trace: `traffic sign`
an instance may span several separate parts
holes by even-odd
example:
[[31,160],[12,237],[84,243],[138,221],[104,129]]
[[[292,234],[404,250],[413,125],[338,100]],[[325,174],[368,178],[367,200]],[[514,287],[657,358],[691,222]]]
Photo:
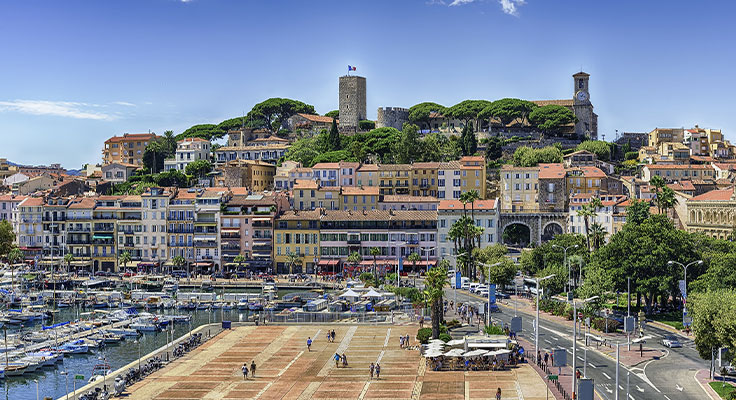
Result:
[[555,381],[558,380],[558,375],[549,375],[548,374],[547,379],[551,381]]
[[74,378],[74,379],[79,380],[83,380],[85,379],[84,375],[78,374],[76,374]]
[[578,312],[578,319],[582,319],[583,315],[583,314],[582,312]]

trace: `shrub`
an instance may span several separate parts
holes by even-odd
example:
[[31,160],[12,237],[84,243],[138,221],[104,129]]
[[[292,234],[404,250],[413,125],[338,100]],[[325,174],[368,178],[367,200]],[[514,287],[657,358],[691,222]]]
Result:
[[503,328],[497,325],[492,325],[488,326],[485,326],[484,331],[486,334],[491,335],[505,335]]
[[448,329],[452,329],[456,327],[461,325],[461,324],[458,320],[454,319],[447,323],[447,327]]
[[432,329],[430,328],[422,328],[418,330],[416,337],[416,339],[422,344],[427,344],[430,339],[432,335]]
[[439,339],[445,342],[445,343],[450,341],[452,338],[449,334],[445,333],[443,333],[439,335]]
[[638,152],[632,151],[631,152],[627,152],[624,156],[625,160],[637,160],[639,155]]

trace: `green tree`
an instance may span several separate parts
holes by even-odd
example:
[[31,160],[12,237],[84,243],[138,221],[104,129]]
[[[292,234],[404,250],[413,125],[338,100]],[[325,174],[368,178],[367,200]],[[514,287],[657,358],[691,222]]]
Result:
[[626,207],[626,220],[627,224],[641,224],[649,218],[650,214],[650,206],[649,202],[642,200],[638,200],[634,198],[631,198],[629,206]]
[[540,163],[558,163],[562,162],[562,153],[559,148],[552,146],[545,147],[540,149],[536,149],[526,146],[522,146],[517,148],[513,156],[513,162],[515,166],[524,167],[529,167],[538,165]]
[[630,160],[638,160],[638,156],[639,156],[638,152],[632,151],[624,153],[624,156],[625,160],[629,161]]
[[530,123],[537,127],[545,133],[555,135],[559,134],[565,126],[576,123],[577,119],[573,112],[566,107],[558,105],[547,105],[545,106],[539,107],[530,112],[528,118]]
[[237,264],[238,266],[242,268],[243,264],[245,264],[247,260],[245,256],[241,254],[238,254],[238,255],[234,257],[233,262]]
[[402,130],[397,154],[396,163],[409,164],[414,162],[418,157],[420,150],[421,150],[419,140],[418,128],[415,124],[405,123]]
[[[569,259],[575,256],[582,256],[587,257],[586,245],[586,241],[584,236],[580,234],[561,234],[556,236],[552,239],[531,250],[525,250],[520,257],[520,264],[521,268],[526,274],[533,275],[542,275],[539,271],[547,266],[551,265],[564,266],[564,253],[558,247],[568,248],[567,254]],[[567,270],[565,270],[565,277],[567,277]]]
[[329,117],[333,119],[339,119],[339,110],[333,110],[324,114],[324,116]]
[[[188,263],[187,262],[186,259],[182,256],[178,255],[172,258],[172,264],[179,270],[184,266]],[[187,278],[189,278],[189,271],[187,268]]]
[[420,154],[418,157],[418,161],[427,162],[435,162],[455,160],[460,157],[461,152],[457,145],[458,142],[450,140],[446,135],[438,132],[426,134],[420,141]]
[[166,130],[161,138],[162,144],[168,155],[172,155],[176,153],[177,147],[177,139],[172,130]]
[[207,173],[211,172],[213,168],[212,163],[208,160],[200,159],[187,164],[185,171],[187,175],[190,175],[195,177],[200,178],[204,177]]
[[359,121],[358,126],[360,131],[368,131],[374,129],[375,129],[375,121],[367,120],[363,120]]
[[719,289],[701,293],[693,293],[688,300],[690,310],[693,317],[693,329],[696,348],[702,359],[710,359],[713,350],[722,347],[727,347],[733,349],[736,344],[736,290],[732,289]]
[[467,125],[477,118],[479,113],[485,108],[489,106],[491,102],[484,100],[465,100],[447,109],[446,110],[445,115],[453,119],[458,119],[464,121],[466,125]]
[[164,160],[167,158],[172,157],[175,153],[170,151],[169,147],[163,139],[157,138],[149,142],[144,151],[143,160],[144,167],[151,171],[153,174],[163,170]]
[[487,140],[486,146],[486,160],[495,160],[499,159],[503,156],[503,152],[502,148],[503,144],[503,140],[498,137],[492,137]]
[[674,190],[666,186],[662,188],[661,192],[656,195],[655,201],[660,213],[667,213],[668,209],[673,209],[679,202],[675,194]]
[[443,309],[443,304],[442,300],[444,287],[447,281],[447,268],[442,264],[428,270],[425,279],[425,286],[423,294],[426,303],[430,307],[432,327],[432,337],[435,339],[439,338],[440,330],[440,324],[442,319]]
[[7,254],[6,258],[7,258],[9,264],[10,264],[12,278],[11,276],[11,290],[14,286],[15,272],[16,264],[23,260],[23,253],[18,247],[13,247]]
[[340,136],[338,131],[337,124],[335,119],[333,119],[331,127],[327,141],[327,151],[336,151],[341,150]]
[[132,257],[128,251],[124,251],[119,254],[118,259],[118,270],[122,270],[121,266],[124,267],[129,263],[132,261]]
[[506,256],[507,248],[501,244],[496,244],[482,249],[478,248],[474,254],[474,258],[478,260],[481,264],[479,269],[481,275],[486,282],[496,284],[500,288],[511,283],[518,269],[512,260]]
[[360,264],[362,260],[362,256],[357,251],[353,251],[347,258],[347,262],[351,265],[352,265],[355,270],[359,264]]
[[594,140],[587,140],[579,144],[576,148],[577,151],[583,150],[588,151],[595,154],[599,160],[609,161],[611,157],[611,147],[610,143],[604,141]]
[[7,256],[14,247],[15,236],[12,225],[8,220],[0,220],[0,255]]
[[293,115],[298,113],[315,114],[314,106],[296,100],[281,98],[270,98],[255,105],[247,115],[248,121],[260,121],[258,128],[264,128],[272,131],[279,131],[273,127],[284,127],[287,119]]
[[294,273],[294,268],[296,265],[301,263],[301,259],[300,255],[291,252],[287,252],[286,257],[287,265],[289,265],[290,271],[290,273]]
[[499,121],[501,125],[506,126],[515,121],[521,124],[525,122],[529,114],[538,107],[535,103],[519,99],[511,98],[506,98],[494,101],[478,113],[477,118],[483,120],[489,120],[490,123],[495,119]]
[[[175,140],[181,140],[185,138],[199,138],[204,139],[210,141],[219,139],[223,137],[228,131],[221,129],[218,125],[212,124],[199,124],[191,127],[187,129],[180,134],[175,136]],[[174,144],[174,151],[176,147]]]
[[71,268],[71,264],[75,261],[75,258],[73,254],[72,253],[68,253],[64,255],[63,259],[67,266],[67,273],[70,272]]
[[408,261],[412,263],[413,267],[414,273],[418,273],[417,264],[421,259],[421,257],[418,253],[414,252],[412,252],[407,258]]
[[477,150],[478,143],[476,135],[473,128],[470,124],[466,124],[462,131],[460,141],[461,150],[463,155],[466,156],[473,155]]
[[431,102],[424,102],[415,105],[409,108],[409,122],[431,131],[431,117],[432,113],[442,114],[447,110],[444,106]]
[[604,246],[605,244],[605,240],[607,233],[603,226],[599,222],[595,222],[591,224],[589,234],[590,239],[592,248],[595,251]]

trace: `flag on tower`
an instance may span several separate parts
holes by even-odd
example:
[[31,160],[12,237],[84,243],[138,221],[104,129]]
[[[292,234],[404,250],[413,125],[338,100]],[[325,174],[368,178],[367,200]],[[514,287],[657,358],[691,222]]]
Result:
[[348,65],[348,71],[356,71],[356,67],[354,66]]

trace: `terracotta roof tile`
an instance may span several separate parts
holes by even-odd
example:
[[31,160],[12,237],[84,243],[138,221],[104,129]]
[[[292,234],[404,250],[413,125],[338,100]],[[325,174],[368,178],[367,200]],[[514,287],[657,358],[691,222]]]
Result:
[[564,166],[560,163],[549,163],[547,164],[541,163],[538,165],[539,171],[539,179],[551,179],[564,178],[566,174]]
[[[465,205],[465,207],[468,211],[474,208],[477,210],[487,209],[491,209],[495,208],[496,204],[496,199],[490,199],[486,200],[476,200],[472,206],[469,204]],[[463,203],[458,200],[441,200],[438,207],[438,210],[463,210]]]
[[[332,123],[333,118],[329,117],[311,114],[298,113],[297,115],[298,115],[312,122],[323,123]],[[339,123],[339,120],[335,121]]]
[[440,201],[436,197],[426,196],[421,196],[399,195],[384,195],[382,203],[409,203],[413,202],[420,203],[431,203]]
[[324,213],[322,220],[333,221],[354,221],[358,220],[377,221],[437,221],[437,211],[427,210],[376,210],[354,211],[333,211],[331,210]]
[[374,186],[365,186],[363,187],[342,187],[342,194],[345,195],[375,195],[375,196],[379,195],[379,188]]
[[719,189],[710,191],[697,196],[695,196],[688,200],[688,202],[693,201],[729,201],[733,200],[734,190],[733,187],[728,189]]

